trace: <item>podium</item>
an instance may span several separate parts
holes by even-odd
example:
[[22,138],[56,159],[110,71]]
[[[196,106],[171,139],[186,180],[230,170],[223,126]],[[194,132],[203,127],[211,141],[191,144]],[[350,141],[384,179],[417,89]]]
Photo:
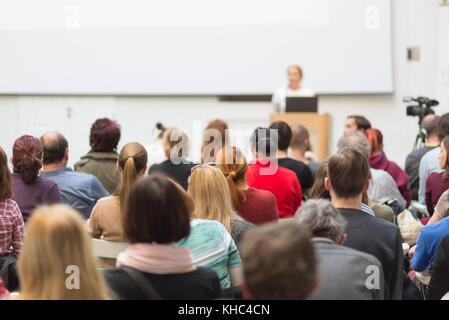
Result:
[[307,128],[309,132],[311,148],[313,152],[317,155],[319,161],[325,160],[329,153],[329,140],[330,116],[329,114],[305,113],[296,113],[292,112],[290,113],[285,113],[271,114],[270,119],[270,124],[276,121],[283,121],[291,126],[296,123],[301,124]]

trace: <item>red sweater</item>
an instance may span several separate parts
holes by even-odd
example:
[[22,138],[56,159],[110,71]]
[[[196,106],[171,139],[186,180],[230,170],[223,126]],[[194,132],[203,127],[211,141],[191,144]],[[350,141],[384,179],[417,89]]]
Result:
[[272,172],[269,172],[270,163],[262,164],[258,161],[257,161],[248,167],[246,178],[248,186],[264,190],[270,191],[275,197],[278,209],[279,218],[286,218],[291,217],[295,214],[297,209],[301,206],[302,196],[301,186],[298,181],[296,174],[292,171],[288,169],[280,167],[272,163],[273,168]]
[[245,192],[246,198],[246,202],[239,201],[239,214],[246,220],[256,225],[278,220],[279,217],[276,202],[274,195],[270,192],[265,190],[256,189],[250,186]]

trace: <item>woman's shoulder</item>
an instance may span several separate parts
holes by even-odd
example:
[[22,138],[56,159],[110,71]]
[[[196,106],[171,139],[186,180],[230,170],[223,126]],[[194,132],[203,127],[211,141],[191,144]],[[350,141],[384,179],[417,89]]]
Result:
[[275,200],[273,193],[267,190],[258,189],[253,187],[249,187],[245,192],[245,193],[247,196],[248,197],[256,199],[262,201],[271,201]]
[[108,196],[101,198],[97,201],[97,204],[109,206],[120,206],[120,202],[118,197],[116,196],[111,195],[109,196]]
[[35,185],[48,190],[53,188],[57,187],[57,184],[53,181],[47,178],[46,178],[39,176],[38,176],[34,184]]
[[227,230],[223,224],[218,221],[214,220],[198,219],[192,220],[191,236],[197,238],[201,238],[205,241],[211,240],[212,239],[223,238],[230,236],[229,232]]
[[18,205],[16,201],[12,199],[7,199],[0,201],[0,206],[8,211],[20,210]]
[[427,183],[432,183],[436,181],[442,181],[443,176],[444,172],[434,172],[430,174],[427,179]]

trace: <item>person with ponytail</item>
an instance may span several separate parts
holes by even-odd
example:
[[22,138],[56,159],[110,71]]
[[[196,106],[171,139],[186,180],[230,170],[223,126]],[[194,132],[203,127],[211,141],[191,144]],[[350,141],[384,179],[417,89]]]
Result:
[[158,164],[155,164],[151,166],[148,173],[151,174],[157,172],[161,173],[174,180],[178,183],[187,191],[188,185],[188,180],[191,173],[191,169],[196,165],[187,159],[190,146],[190,139],[185,131],[175,128],[169,128],[164,131],[163,138],[163,146],[166,158],[166,160]]
[[394,179],[399,190],[406,201],[407,208],[410,204],[412,195],[410,190],[408,186],[409,177],[395,162],[389,161],[383,153],[383,136],[381,132],[377,129],[367,129],[365,133],[371,145],[371,150],[370,154],[369,163],[370,167],[376,169],[383,170],[389,173]]
[[43,146],[40,140],[29,135],[24,135],[17,139],[13,146],[13,154],[11,160],[13,165],[12,184],[13,195],[11,199],[15,201],[18,205],[22,214],[24,221],[26,222],[35,208],[40,205],[45,204],[53,204],[62,202],[59,189],[56,183],[48,179],[39,176],[39,172],[42,167]]
[[154,129],[158,130],[159,132],[156,139],[152,144],[146,145],[145,146],[146,151],[147,149],[148,157],[148,162],[147,167],[150,168],[153,164],[158,164],[166,160],[166,157],[163,144],[163,138],[164,134],[167,129],[161,122],[157,122]]
[[[144,147],[140,144],[136,142],[132,142],[125,145],[120,152],[117,167],[121,177],[121,181],[119,186],[115,192],[110,196],[100,199],[94,207],[90,216],[86,223],[86,228],[93,237],[111,241],[123,241],[123,209],[125,205],[125,201],[131,189],[133,183],[139,178],[143,176],[146,170],[147,158],[147,153]],[[112,263],[115,261],[104,261]]]
[[275,197],[271,192],[254,188],[247,185],[245,177],[248,166],[244,155],[238,147],[226,147],[220,150],[217,154],[216,162],[218,163],[218,167],[224,175],[229,186],[232,204],[233,209],[242,217],[246,220],[257,225],[278,220],[278,211]]

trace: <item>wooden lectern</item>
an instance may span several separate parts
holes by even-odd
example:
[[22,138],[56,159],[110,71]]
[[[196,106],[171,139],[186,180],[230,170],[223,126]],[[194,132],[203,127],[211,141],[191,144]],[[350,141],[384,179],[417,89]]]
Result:
[[304,125],[309,131],[312,150],[317,156],[319,161],[325,160],[329,153],[329,138],[330,116],[329,114],[305,113],[296,113],[293,112],[289,113],[272,114],[270,117],[270,124],[276,121],[283,121],[291,126],[296,123]]

